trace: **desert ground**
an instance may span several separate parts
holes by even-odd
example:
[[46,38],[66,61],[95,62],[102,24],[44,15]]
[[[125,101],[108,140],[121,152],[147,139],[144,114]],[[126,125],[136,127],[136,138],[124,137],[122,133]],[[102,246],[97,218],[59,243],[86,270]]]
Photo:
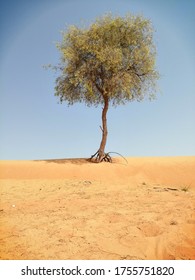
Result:
[[128,163],[122,158],[114,158],[112,163],[92,163],[85,159],[73,159],[26,161],[0,161],[0,259],[63,259],[70,260],[75,259],[86,260],[90,259],[101,260],[128,260],[137,259],[141,260],[166,259],[186,260],[195,258],[195,157],[163,157],[127,158]]

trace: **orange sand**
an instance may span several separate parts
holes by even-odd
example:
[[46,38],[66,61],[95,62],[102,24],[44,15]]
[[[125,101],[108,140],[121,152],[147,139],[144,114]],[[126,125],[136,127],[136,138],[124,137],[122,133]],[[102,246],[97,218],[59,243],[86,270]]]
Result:
[[195,157],[176,157],[154,158],[128,158],[128,164],[121,158],[115,158],[113,164],[107,163],[95,164],[82,159],[39,161],[0,161],[0,259],[195,259]]

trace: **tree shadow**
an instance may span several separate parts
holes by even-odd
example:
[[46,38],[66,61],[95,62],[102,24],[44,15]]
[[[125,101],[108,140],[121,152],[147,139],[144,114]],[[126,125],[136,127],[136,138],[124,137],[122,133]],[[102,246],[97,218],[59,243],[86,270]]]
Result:
[[87,158],[66,158],[64,159],[51,159],[43,160],[45,159],[41,160],[34,160],[37,161],[44,162],[49,164],[50,163],[62,164],[66,164],[70,163],[73,164],[80,165],[88,163],[91,163],[91,160]]
[[100,163],[94,159],[88,158],[64,158],[62,159],[49,159],[33,160],[36,162],[44,162],[48,164],[52,163],[59,164],[73,164],[77,165],[92,164],[99,164],[103,163],[112,164],[123,164],[118,159],[114,158],[114,160],[112,157],[112,162],[105,162],[105,161]]

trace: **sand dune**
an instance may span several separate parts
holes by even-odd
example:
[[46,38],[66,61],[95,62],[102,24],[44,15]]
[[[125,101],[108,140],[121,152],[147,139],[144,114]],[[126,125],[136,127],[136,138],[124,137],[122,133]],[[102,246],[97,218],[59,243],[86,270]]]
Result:
[[30,161],[0,161],[0,259],[195,259],[195,157],[170,157],[154,158],[128,158],[128,164],[121,158],[115,158],[112,163],[91,163],[85,159],[73,159]]

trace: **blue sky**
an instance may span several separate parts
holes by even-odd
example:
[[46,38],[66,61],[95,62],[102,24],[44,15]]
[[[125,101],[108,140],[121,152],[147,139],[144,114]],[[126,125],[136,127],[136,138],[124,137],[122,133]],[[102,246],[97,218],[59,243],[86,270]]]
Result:
[[54,43],[61,40],[61,35],[60,31],[65,29],[67,25],[72,24],[78,25],[83,21],[92,22],[95,18],[108,12],[123,16],[129,12],[136,14],[142,14],[151,20],[155,28],[155,41],[157,48],[157,68],[161,75],[158,85],[160,90],[155,101],[148,101],[128,103],[124,106],[110,109],[108,113],[108,126],[109,132],[106,150],[119,152],[125,156],[172,156],[195,155],[195,38],[194,34],[195,22],[195,2],[191,0],[172,0],[166,1],[144,0],[100,0],[96,1],[82,0],[34,0],[0,1],[0,131],[0,159],[44,159],[55,158],[88,157],[98,149],[101,138],[101,132],[99,126],[101,122],[101,107],[87,107],[83,104],[76,104],[70,107],[65,104],[59,104],[57,99],[54,95],[55,73],[44,70],[42,66],[49,63],[56,64],[59,60],[59,54]]

